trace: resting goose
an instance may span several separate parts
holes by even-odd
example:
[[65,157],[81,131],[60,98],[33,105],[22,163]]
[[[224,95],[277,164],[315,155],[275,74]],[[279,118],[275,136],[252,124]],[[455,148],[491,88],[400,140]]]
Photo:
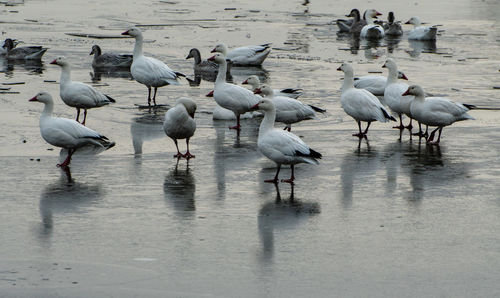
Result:
[[204,72],[217,73],[218,71],[218,65],[212,61],[202,60],[201,55],[198,49],[194,48],[192,48],[189,53],[186,59],[193,58],[194,60],[194,65],[193,67],[195,72]]
[[77,108],[77,114],[76,121],[79,121],[80,109],[84,109],[84,118],[81,124],[85,125],[87,113],[87,109],[99,107],[115,102],[114,99],[102,93],[91,86],[80,82],[71,81],[71,67],[68,61],[63,57],[59,57],[50,63],[61,67],[60,86],[60,96],[64,103],[69,106]]
[[8,59],[17,60],[40,60],[45,52],[46,52],[48,48],[44,48],[41,46],[16,47],[17,44],[11,39],[7,38],[4,42],[2,47],[5,53],[5,57]]
[[345,15],[348,17],[352,17],[353,19],[352,24],[351,22],[350,33],[351,33],[355,35],[359,35],[363,27],[367,24],[365,20],[360,18],[360,13],[358,9],[352,9],[349,15]]
[[362,29],[360,33],[360,37],[366,39],[382,39],[385,35],[384,30],[380,25],[376,24],[375,24],[373,19],[382,14],[377,11],[373,9],[370,9],[365,12],[366,23],[367,23]]
[[141,30],[135,27],[133,27],[121,34],[123,35],[129,35],[135,38],[135,43],[133,55],[133,61],[131,67],[131,73],[134,79],[148,88],[148,105],[151,106],[151,87],[154,87],[153,103],[156,107],[156,102],[155,100],[158,87],[162,87],[168,85],[179,85],[178,78],[185,75],[174,71],[161,61],[151,57],[147,57],[143,55],[143,36]]
[[395,22],[395,19],[394,14],[392,11],[388,13],[388,22],[384,25],[384,29],[385,35],[392,36],[399,36],[403,35],[403,31],[400,22]]
[[133,55],[128,54],[106,53],[103,54],[100,47],[97,45],[93,45],[91,51],[89,55],[94,55],[92,62],[93,68],[130,68],[133,60]]
[[278,129],[274,128],[274,124],[276,115],[276,110],[272,101],[268,99],[262,99],[251,108],[263,111],[264,117],[260,125],[258,139],[258,147],[262,154],[276,163],[278,167],[274,179],[268,180],[264,182],[278,183],[278,177],[282,163],[291,165],[291,177],[281,181],[284,182],[293,183],[294,179],[294,165],[299,163],[320,164],[316,159],[321,159],[322,155],[318,152],[310,148],[297,136],[285,130]]
[[[384,95],[387,79],[385,76],[377,75],[368,75],[354,78],[354,88],[364,89],[377,96],[382,96]],[[407,80],[407,78],[403,72],[398,71],[398,79],[402,79]]]
[[[402,95],[404,96],[411,95],[415,96],[411,103],[410,108],[412,117],[421,123],[431,126],[437,126],[437,128],[432,131],[427,141],[428,144],[439,144],[443,127],[453,124],[455,122],[464,120],[473,119],[467,112],[476,107],[473,105],[458,103],[456,103],[444,97],[429,97],[425,98],[424,90],[419,85],[411,85]],[[437,130],[439,132],[438,139],[434,142],[434,136]]]
[[386,103],[392,111],[398,115],[400,123],[400,125],[393,128],[401,129],[402,131],[405,127],[402,120],[402,115],[404,114],[410,118],[410,121],[407,127],[411,132],[412,126],[412,120],[410,109],[410,104],[414,97],[408,96],[402,96],[402,93],[408,89],[408,84],[398,81],[398,70],[397,65],[394,59],[388,58],[382,68],[388,68],[388,72],[387,83],[385,89],[384,95],[384,99]]
[[39,121],[41,136],[46,142],[54,146],[63,148],[68,150],[68,155],[64,162],[57,165],[61,167],[65,167],[69,165],[73,154],[77,149],[90,144],[91,145],[108,149],[114,146],[115,142],[110,142],[105,136],[101,135],[93,130],[88,128],[73,120],[64,118],[52,117],[53,107],[53,100],[50,94],[46,92],[41,92],[29,100],[31,102],[41,102],[45,104],[45,106]]
[[437,27],[423,26],[421,24],[421,20],[417,17],[415,16],[410,18],[405,24],[413,24],[414,28],[410,31],[408,35],[408,39],[413,40],[436,40],[437,31]]
[[213,94],[215,101],[222,107],[232,111],[236,117],[237,123],[235,126],[231,126],[230,129],[235,129],[239,131],[241,127],[240,122],[240,115],[250,111],[251,107],[255,105],[259,100],[257,96],[253,94],[253,92],[245,88],[226,82],[226,78],[227,62],[225,57],[220,52],[207,60],[213,61],[219,65],[219,71],[215,83]]
[[[176,146],[177,154],[173,156],[178,158],[183,157],[188,159],[196,157],[189,152],[189,139],[193,136],[196,129],[196,124],[194,120],[194,116],[197,106],[193,100],[184,97],[179,99],[175,102],[175,106],[169,109],[165,114],[163,126],[165,132],[174,142]],[[180,153],[177,140],[179,139],[186,139],[187,150],[185,154]]]
[[233,65],[248,66],[258,66],[262,64],[269,54],[271,52],[270,43],[268,44],[249,46],[239,47],[228,52],[227,46],[222,43],[216,45],[214,49],[210,52],[215,53],[217,52],[223,54],[226,58],[230,60]]
[[[360,138],[365,137],[372,121],[388,122],[389,120],[396,121],[394,117],[390,116],[387,110],[383,107],[378,98],[366,90],[354,88],[354,72],[352,67],[349,63],[344,63],[336,70],[343,71],[345,76],[341,90],[342,91],[341,98],[341,103],[342,107],[347,114],[355,119],[358,123],[359,133],[352,135],[357,136]],[[368,124],[364,132],[361,131],[361,121],[368,122]]]
[[[301,94],[302,96],[302,89],[301,89],[288,88],[279,90],[277,89],[273,89],[275,97],[276,96],[283,96],[292,98],[297,99]],[[246,79],[246,80],[241,83],[244,84],[248,84],[252,86],[252,91],[254,91],[262,86],[259,77],[256,75],[251,75],[251,76]]]
[[285,123],[286,125],[285,129],[291,132],[291,124],[306,120],[314,119],[318,119],[315,114],[315,111],[320,111],[325,112],[325,110],[305,104],[295,99],[283,96],[276,96],[273,89],[270,86],[264,85],[255,90],[254,93],[261,94],[272,101],[275,106],[276,112],[276,117],[275,121]]

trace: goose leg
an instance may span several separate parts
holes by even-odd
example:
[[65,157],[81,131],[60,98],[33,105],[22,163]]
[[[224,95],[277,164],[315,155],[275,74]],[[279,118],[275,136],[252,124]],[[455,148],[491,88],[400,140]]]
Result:
[[439,130],[440,127],[437,127],[436,129],[432,131],[428,139],[427,138],[427,143],[430,144],[434,144],[434,139],[435,133],[438,129]]
[[73,154],[76,150],[77,149],[69,149],[68,151],[68,155],[64,162],[61,164],[57,164],[58,167],[66,167],[70,164],[71,158]]
[[366,135],[371,124],[371,120],[370,122],[369,120],[366,128],[364,132],[363,131],[363,136],[367,136]]
[[295,178],[294,175],[294,166],[292,163],[291,168],[291,175],[290,179],[283,179],[282,182],[288,183],[292,183],[292,185]]
[[407,128],[411,133],[412,127],[413,129],[412,120],[414,119],[410,118],[410,120],[409,124],[405,127],[403,128]]
[[[440,139],[443,127],[439,127],[431,133],[432,139],[429,140],[431,141],[428,141],[428,144],[435,145],[439,145],[440,141]],[[435,134],[436,130],[439,130],[438,139],[436,141],[432,141],[432,140],[434,136],[434,132]]]
[[148,106],[151,106],[151,87],[148,86],[147,89],[148,87]]
[[361,122],[359,121],[357,121],[358,125],[359,133],[355,134],[352,135],[355,136],[356,136],[360,138],[364,138],[362,137],[364,136],[362,131],[361,130]]
[[87,109],[84,109],[84,116],[82,124],[85,125],[87,114]]
[[392,127],[396,129],[403,130],[405,128],[403,124],[402,118],[402,114],[399,114],[399,119],[400,125],[398,126],[394,126]]
[[274,178],[275,179],[265,180],[263,181],[267,183],[272,183],[277,184],[278,182],[278,176],[280,171],[281,165],[282,164],[278,164],[278,166],[276,174]]
[[233,129],[240,130],[241,127],[240,122],[240,114],[237,114],[236,117],[237,121],[237,125],[233,126],[230,126],[229,129]]
[[157,87],[154,87],[154,91],[153,100],[154,106],[156,106],[156,100],[155,102],[157,91]]
[[177,154],[172,157],[177,158],[183,157],[183,156],[180,152],[178,146],[178,144],[177,139],[173,139],[176,146],[177,152]]
[[79,122],[80,110],[80,108],[76,108],[77,110],[77,114],[76,121]]
[[192,155],[189,151],[189,139],[191,138],[186,138],[186,142],[187,150],[186,154],[183,155],[183,157],[187,159],[192,158],[196,157],[194,156],[196,155]]

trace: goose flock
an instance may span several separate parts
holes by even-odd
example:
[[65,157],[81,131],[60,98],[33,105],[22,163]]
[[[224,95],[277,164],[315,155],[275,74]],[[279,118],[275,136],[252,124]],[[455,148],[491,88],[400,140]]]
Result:
[[[217,105],[214,111],[214,119],[235,119],[235,125],[228,127],[239,132],[242,128],[241,118],[263,116],[258,135],[258,147],[262,154],[277,164],[277,170],[274,178],[265,182],[277,183],[281,165],[291,165],[291,177],[281,181],[294,183],[294,166],[299,163],[318,164],[323,155],[312,149],[300,138],[291,132],[291,125],[306,120],[318,119],[317,113],[325,113],[324,109],[298,101],[304,90],[295,88],[274,89],[267,84],[261,84],[258,76],[252,75],[241,83],[251,85],[251,90],[237,84],[227,82],[226,78],[230,73],[230,66],[260,66],[271,52],[271,44],[244,46],[229,50],[224,43],[218,43],[211,52],[215,54],[204,61],[198,48],[192,48],[185,59],[194,58],[193,68],[195,72],[216,74],[213,91],[206,96],[212,96]],[[382,67],[388,69],[387,77],[373,75],[355,78],[353,65],[343,62],[337,70],[345,73],[341,89],[340,104],[345,113],[353,118],[358,125],[358,132],[352,135],[361,138],[366,138],[371,124],[375,121],[383,122],[399,121],[397,128],[401,131],[408,128],[411,137],[412,121],[417,121],[419,128],[418,136],[426,138],[429,145],[439,145],[443,128],[458,121],[475,119],[466,112],[476,107],[472,105],[457,103],[443,97],[426,97],[422,87],[403,83],[400,79],[407,80],[406,74],[398,70],[395,58],[387,58]],[[51,144],[68,150],[68,157],[59,166],[64,167],[70,164],[72,154],[81,147],[90,145],[108,149],[116,144],[97,132],[86,127],[87,110],[112,104],[116,100],[89,85],[71,80],[71,66],[65,57],[58,57],[50,63],[61,67],[60,96],[64,104],[77,109],[76,120],[53,117],[54,103],[50,94],[42,91],[29,101],[46,104],[39,121],[42,138]],[[156,97],[158,87],[181,84],[182,73],[174,71],[162,61],[143,55],[143,34],[139,28],[132,27],[121,34],[135,38],[133,54],[103,53],[98,45],[93,46],[90,55],[94,55],[91,65],[96,68],[129,68],[134,80],[146,86],[148,90],[147,104],[149,108],[157,106]],[[163,126],[165,134],[174,141],[177,151],[174,157],[187,159],[196,157],[189,151],[189,141],[194,135],[196,130],[195,113],[197,108],[196,101],[182,96],[165,114]],[[366,39],[380,39],[386,35],[399,36],[403,34],[400,22],[395,21],[394,13],[390,12],[386,23],[375,22],[376,18],[383,14],[373,9],[366,10],[362,18],[359,10],[353,9],[348,16],[353,19],[337,20],[340,32],[348,32]],[[6,39],[2,45],[0,54],[13,59],[39,59],[48,50],[43,47],[17,47],[16,40]],[[424,27],[418,17],[412,17],[407,23],[415,26],[408,34],[408,39],[431,40],[436,38],[437,27]],[[186,154],[179,151],[178,140],[186,139]],[[422,125],[434,127],[429,136],[422,131]],[[287,125],[282,129],[275,128],[275,121]],[[403,117],[409,118],[408,126],[403,124]],[[85,114],[79,123],[81,109]],[[362,130],[362,123],[366,123],[366,128]],[[383,95],[384,101],[379,100]]]

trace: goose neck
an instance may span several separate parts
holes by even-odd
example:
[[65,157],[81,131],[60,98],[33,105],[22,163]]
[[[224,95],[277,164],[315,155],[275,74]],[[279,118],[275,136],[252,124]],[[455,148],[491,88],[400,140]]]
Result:
[[222,83],[223,83],[226,81],[227,63],[224,59],[219,65],[218,73],[216,79],[215,83],[216,85]]
[[135,58],[143,55],[143,37],[140,35],[135,37],[135,42],[133,56]]
[[346,73],[345,71],[344,80],[341,89],[343,91],[348,90],[346,89],[354,88],[354,75],[352,72],[348,71]]
[[61,72],[60,83],[61,85],[66,83],[70,81],[71,81],[71,69],[70,65],[66,64],[61,66]]
[[388,73],[387,84],[389,84],[396,83],[398,80],[398,72],[397,68],[393,67],[388,68],[389,72]]
[[266,132],[272,129],[274,129],[274,124],[276,116],[276,110],[273,105],[272,109],[264,111],[264,117],[260,125],[259,132],[259,136],[263,135]]
[[44,109],[41,115],[40,121],[42,121],[42,119],[50,118],[53,112],[53,105],[54,107],[53,101],[51,101],[46,103],[45,102]]

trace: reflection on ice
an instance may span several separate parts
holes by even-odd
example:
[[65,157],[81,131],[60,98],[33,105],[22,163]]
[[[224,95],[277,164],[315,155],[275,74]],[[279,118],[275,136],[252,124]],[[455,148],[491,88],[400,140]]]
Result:
[[133,79],[129,69],[125,68],[93,68],[93,72],[89,72],[92,82],[100,82],[103,77],[106,78],[122,78],[130,80]]
[[178,170],[180,158],[178,158],[175,166],[165,177],[163,186],[166,203],[172,206],[176,213],[183,217],[190,217],[194,216],[195,206],[195,192],[196,190],[195,179],[189,168],[189,160],[184,161],[186,164],[185,169]]
[[43,64],[41,60],[14,60],[6,59],[0,56],[0,72],[4,73],[8,76],[12,76],[14,71],[16,67],[21,67],[30,73],[35,74],[42,74],[44,69]]
[[132,141],[134,149],[134,154],[142,154],[143,150],[143,142],[156,139],[166,137],[165,133],[163,129],[163,125],[164,113],[160,112],[157,113],[147,114],[143,116],[132,119],[131,126]]
[[419,57],[422,52],[425,53],[436,53],[437,48],[436,45],[436,40],[428,40],[424,41],[418,40],[408,40],[411,51],[407,51],[407,52],[410,56],[415,58]]

